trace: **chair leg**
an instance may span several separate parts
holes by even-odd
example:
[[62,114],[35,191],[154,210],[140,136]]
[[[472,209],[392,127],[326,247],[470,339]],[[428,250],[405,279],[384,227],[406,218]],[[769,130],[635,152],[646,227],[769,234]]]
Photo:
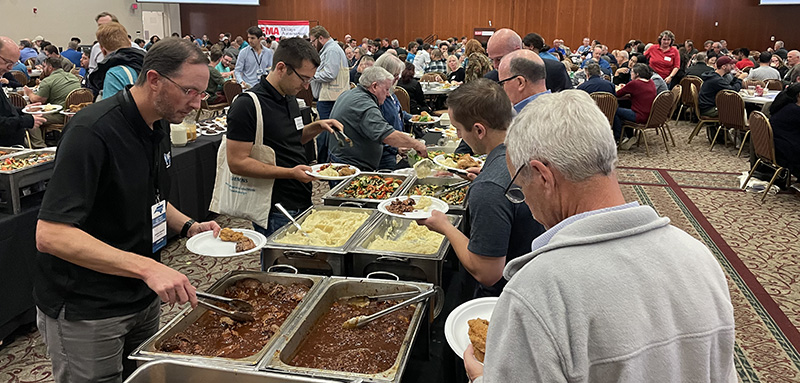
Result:
[[748,131],[750,130],[746,131],[744,136],[740,145],[740,148],[737,154],[737,158],[740,157],[741,152],[744,147],[750,131]]
[[741,190],[745,190],[749,181],[751,178],[753,173],[761,162],[761,160],[759,157],[756,162],[752,168],[744,182],[743,187],[742,185]]
[[678,112],[677,116],[676,114],[676,120],[675,118],[676,124],[679,121],[682,111],[683,113],[684,105],[680,105]]
[[646,150],[646,155],[649,156],[649,147],[646,135],[646,132],[643,130],[639,132],[645,144]]
[[705,122],[701,120],[698,123],[690,135],[688,140],[688,144],[691,144],[692,139],[697,135],[702,127],[705,123]]
[[[720,132],[723,128],[722,126],[719,126],[717,129],[716,133],[713,138],[711,143],[710,150],[711,151],[713,151],[713,148],[715,144],[717,138]],[[727,144],[727,139],[726,142]]]
[[763,197],[762,195],[761,202],[763,203],[766,197],[766,196],[771,188],[780,172],[784,169],[783,167],[779,167],[775,172],[772,178],[764,192]]
[[672,134],[668,124],[663,125],[665,126],[666,130],[669,135],[670,140],[672,143],[673,147],[676,147],[676,145]]
[[663,142],[664,142],[666,151],[669,155],[669,147],[667,136],[667,132],[666,132],[664,127],[662,127],[661,130],[662,130],[662,134],[661,134]]

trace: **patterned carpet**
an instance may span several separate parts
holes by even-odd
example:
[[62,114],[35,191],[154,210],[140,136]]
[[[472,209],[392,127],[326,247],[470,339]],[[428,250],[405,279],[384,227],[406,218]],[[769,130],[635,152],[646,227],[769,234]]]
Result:
[[[761,194],[739,192],[737,176],[748,167],[746,158],[736,158],[734,148],[718,146],[711,153],[703,136],[687,145],[686,139],[693,126],[683,122],[671,126],[677,145],[667,154],[659,137],[650,134],[651,154],[647,157],[643,146],[621,152],[618,174],[626,200],[653,206],[662,215],[670,218],[672,223],[705,243],[718,259],[727,276],[735,311],[736,327],[736,366],[741,382],[800,382],[800,280],[800,266],[796,258],[800,252],[800,223],[796,217],[800,209],[800,196],[789,191],[767,197],[765,204],[760,203]],[[0,382],[52,382],[51,369],[41,338],[34,327],[19,330],[16,340],[0,348]],[[186,252],[183,240],[173,240],[167,247],[164,257],[166,263],[184,273],[201,289],[206,288],[230,269],[258,269],[258,256],[219,259],[197,256]],[[248,222],[220,216],[220,225],[231,227],[248,227]],[[162,322],[170,320],[181,308],[163,306]],[[316,182],[316,200],[328,186]]]

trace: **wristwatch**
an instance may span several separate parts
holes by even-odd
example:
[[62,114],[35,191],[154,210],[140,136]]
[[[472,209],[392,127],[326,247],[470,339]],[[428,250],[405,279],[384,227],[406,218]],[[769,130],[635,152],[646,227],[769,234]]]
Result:
[[188,232],[191,227],[196,221],[192,219],[189,219],[189,220],[185,222],[180,233],[180,234],[182,237],[186,237],[188,236]]

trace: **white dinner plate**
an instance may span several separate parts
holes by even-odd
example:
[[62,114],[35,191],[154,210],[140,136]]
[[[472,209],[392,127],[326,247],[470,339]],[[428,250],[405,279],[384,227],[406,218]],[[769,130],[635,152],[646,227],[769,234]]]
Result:
[[411,123],[414,124],[424,124],[422,125],[432,124],[439,121],[440,119],[440,117],[434,116],[430,116],[430,120],[428,121],[423,122],[415,121],[412,120]]
[[78,112],[70,112],[62,110],[62,111],[59,112],[60,114],[68,116],[73,116]]
[[[444,154],[441,154],[434,157],[434,163],[443,167],[450,171],[463,174],[465,174],[468,172],[466,170],[455,167],[447,166],[444,162],[446,158]],[[481,159],[474,156],[471,157],[479,163],[478,167],[482,167],[484,164],[484,160]]]
[[324,163],[311,166],[312,171],[306,171],[306,174],[310,175],[321,180],[334,181],[338,181],[347,179],[351,177],[357,176],[362,172],[356,167],[351,165],[339,163],[331,163],[330,165],[335,166],[346,166],[356,171],[354,174],[346,176],[327,176],[319,174],[320,169],[321,167],[330,164],[328,163]]
[[31,111],[28,109],[32,107],[31,105],[27,106],[22,110],[24,113],[34,115],[42,115],[54,113],[58,112],[64,108],[60,105],[54,104],[47,104],[43,105],[33,106],[34,107],[39,108],[45,106],[50,107],[54,108],[53,109],[46,111]]
[[463,359],[463,355],[470,342],[468,334],[469,328],[468,321],[472,319],[481,318],[491,321],[492,313],[498,299],[497,297],[487,297],[470,300],[462,304],[452,311],[446,320],[444,329],[447,342],[451,348],[457,355]]
[[415,210],[411,212],[407,212],[402,214],[393,213],[388,211],[387,208],[393,200],[399,200],[403,201],[411,197],[416,203],[424,196],[416,195],[411,196],[405,196],[393,198],[383,201],[378,205],[377,209],[382,213],[392,216],[405,219],[426,219],[431,217],[432,210],[438,210],[445,214],[449,209],[449,205],[445,202],[437,198],[432,197],[428,197],[432,202],[430,207],[426,210]]
[[193,253],[204,256],[219,257],[230,257],[244,255],[258,251],[266,245],[266,237],[260,233],[253,230],[245,229],[231,229],[242,233],[253,241],[256,246],[252,249],[240,252],[235,252],[236,242],[223,241],[213,236],[213,231],[205,231],[190,238],[186,243],[186,248]]
[[197,130],[200,135],[209,136],[215,136],[221,134],[226,133],[226,131],[222,131],[216,130],[217,131],[213,133],[208,131],[204,129],[199,129]]

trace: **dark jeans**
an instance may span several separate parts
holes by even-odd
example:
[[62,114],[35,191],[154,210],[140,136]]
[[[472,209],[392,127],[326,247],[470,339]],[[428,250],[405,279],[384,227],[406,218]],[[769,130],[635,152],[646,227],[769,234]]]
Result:
[[[622,131],[622,121],[629,121],[636,122],[636,116],[635,112],[630,109],[618,107],[617,112],[615,116],[613,130],[616,139],[618,140]],[[631,137],[632,133],[626,130],[625,135],[627,137]]]
[[[284,226],[290,223],[290,220],[277,209],[273,208],[270,213],[268,220],[268,227],[264,228],[257,224],[253,223],[254,230],[262,234],[266,237],[268,237]],[[262,250],[261,257],[261,266],[262,270],[267,270],[265,269],[272,265],[265,265],[264,254]],[[301,212],[301,210],[293,210],[287,209],[287,212],[294,217],[297,217]]]
[[[317,149],[317,159],[318,163],[329,162],[328,132],[324,131],[316,137]],[[320,119],[329,119],[335,101],[318,101],[316,105],[318,114]]]

